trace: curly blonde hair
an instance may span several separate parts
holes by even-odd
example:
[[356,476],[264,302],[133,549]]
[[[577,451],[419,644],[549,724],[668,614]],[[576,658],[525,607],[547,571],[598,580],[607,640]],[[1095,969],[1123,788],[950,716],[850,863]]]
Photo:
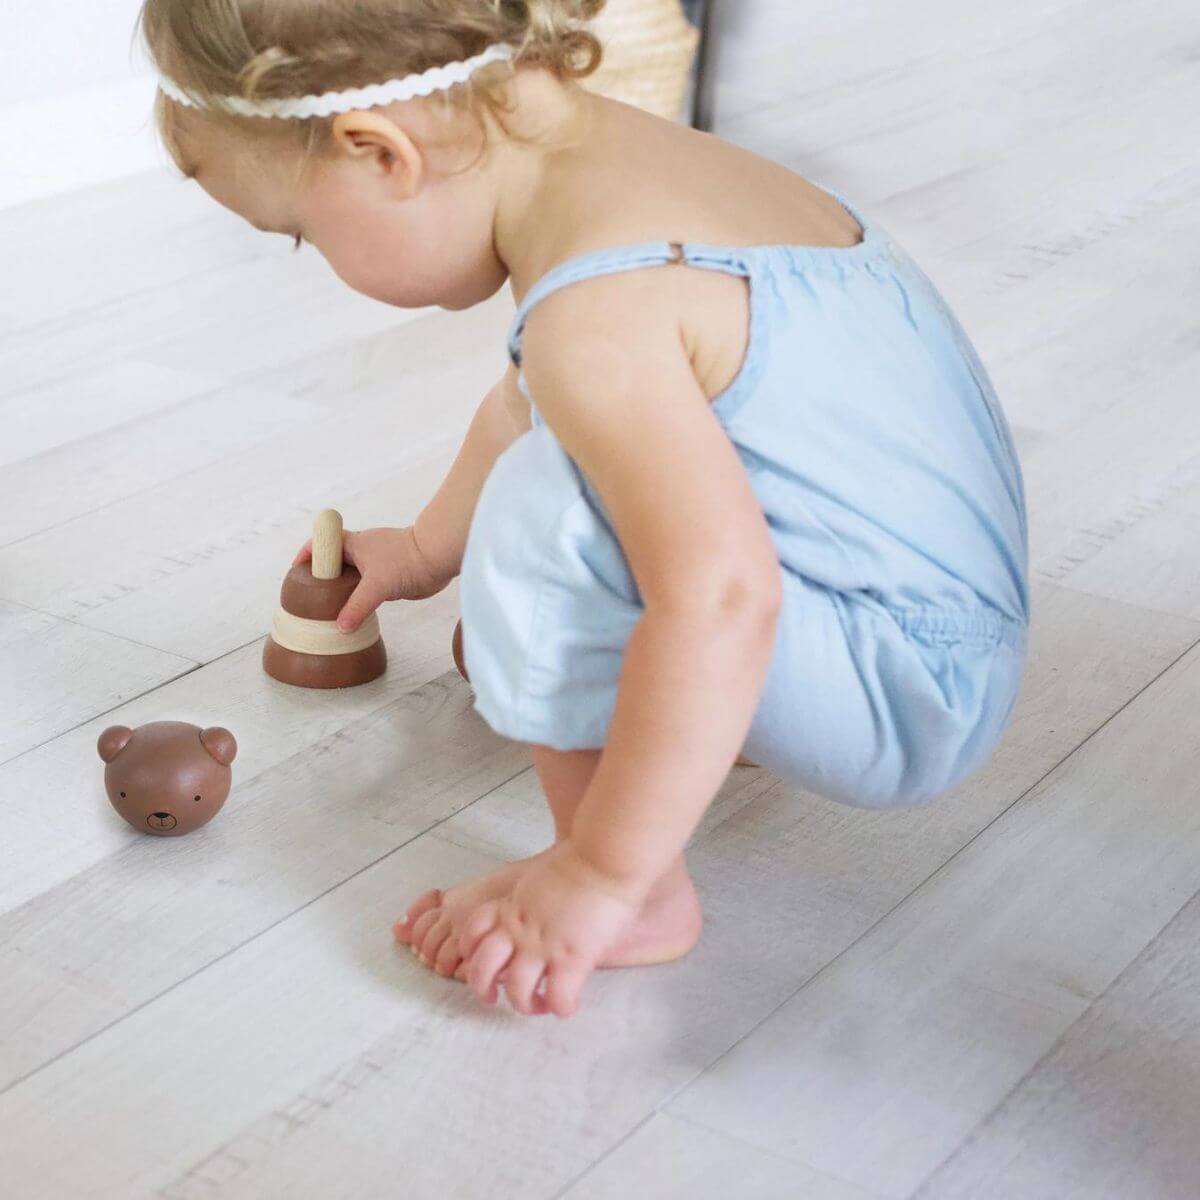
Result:
[[[238,96],[250,100],[284,98],[371,85],[475,56],[497,42],[515,47],[517,64],[546,68],[564,80],[582,79],[596,71],[602,56],[599,40],[585,25],[604,8],[605,0],[144,0],[138,26],[154,66],[206,105],[205,119],[241,127],[253,126],[258,134],[296,139],[310,151],[322,145],[332,122],[327,117],[284,122],[238,116],[214,105],[221,96]],[[498,62],[447,94],[449,102],[478,112],[483,105],[500,114],[513,66]],[[156,123],[169,154],[185,169],[179,135],[182,110],[160,93],[156,105]]]

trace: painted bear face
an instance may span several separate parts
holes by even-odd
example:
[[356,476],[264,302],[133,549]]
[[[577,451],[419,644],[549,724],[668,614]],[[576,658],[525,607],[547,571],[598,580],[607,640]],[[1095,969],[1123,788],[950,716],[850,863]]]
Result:
[[232,776],[230,766],[237,754],[237,742],[228,730],[217,727],[206,729],[182,722],[153,722],[134,729],[118,725],[105,730],[98,741],[98,751],[105,764],[105,789],[114,808],[134,829],[158,836],[180,836],[203,826],[219,812],[229,793]]

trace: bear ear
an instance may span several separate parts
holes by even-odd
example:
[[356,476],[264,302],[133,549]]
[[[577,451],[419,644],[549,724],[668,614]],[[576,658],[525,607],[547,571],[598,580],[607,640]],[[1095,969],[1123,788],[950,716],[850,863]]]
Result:
[[116,758],[129,742],[133,735],[133,730],[124,726],[114,726],[105,730],[99,737],[97,747],[99,755],[105,763],[110,763]]
[[200,740],[212,757],[220,764],[228,766],[234,761],[238,751],[236,740],[231,732],[221,727],[212,727],[201,731]]

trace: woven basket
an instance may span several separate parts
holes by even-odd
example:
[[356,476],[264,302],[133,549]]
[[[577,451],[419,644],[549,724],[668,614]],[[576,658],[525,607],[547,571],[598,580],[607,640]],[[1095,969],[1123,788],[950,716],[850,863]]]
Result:
[[600,93],[672,119],[678,118],[682,108],[699,40],[698,32],[685,17],[680,0],[610,0],[592,25],[604,45],[605,55],[601,68],[586,82],[587,86]]

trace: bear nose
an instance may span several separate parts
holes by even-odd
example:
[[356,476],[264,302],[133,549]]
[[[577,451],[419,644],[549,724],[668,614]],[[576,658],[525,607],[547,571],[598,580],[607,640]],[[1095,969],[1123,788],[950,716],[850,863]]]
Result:
[[151,815],[156,819],[162,821],[169,819],[171,814],[164,812],[156,812]]

